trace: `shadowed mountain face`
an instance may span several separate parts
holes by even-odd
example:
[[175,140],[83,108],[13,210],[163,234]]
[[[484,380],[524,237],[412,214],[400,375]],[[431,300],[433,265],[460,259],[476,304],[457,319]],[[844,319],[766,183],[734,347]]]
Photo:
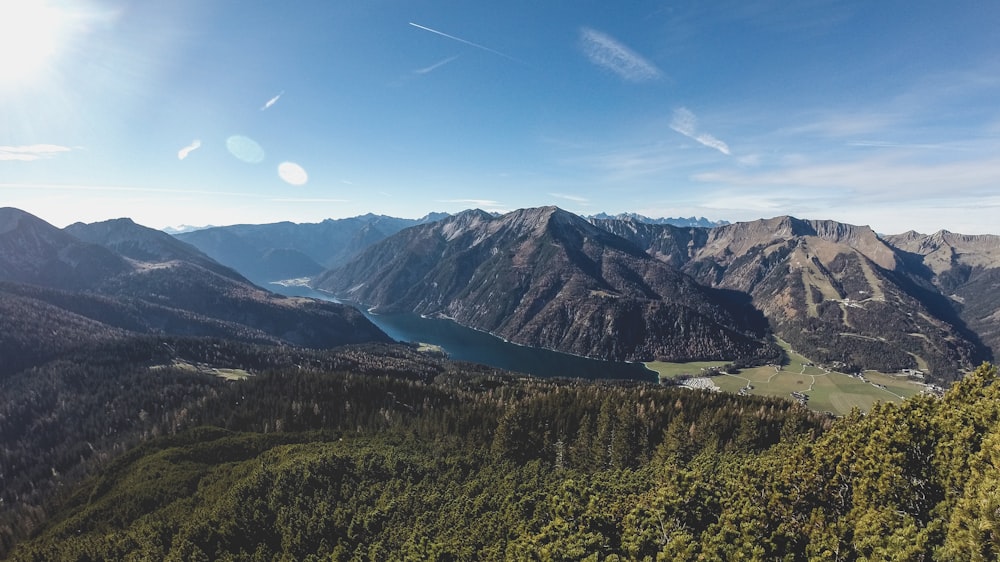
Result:
[[64,231],[83,241],[103,246],[125,257],[142,262],[162,263],[177,260],[185,261],[239,282],[248,281],[233,269],[223,266],[193,246],[177,239],[163,232],[138,225],[129,218],[118,219],[88,224],[79,222],[66,227]]
[[[0,304],[6,316],[0,341],[7,369],[27,366],[54,353],[136,333],[222,337],[258,343],[322,348],[369,341],[388,342],[389,338],[352,307],[311,299],[282,297],[254,286],[236,272],[217,263],[194,248],[162,233],[122,219],[93,225],[75,224],[64,232],[27,213],[14,209],[0,209]],[[68,232],[75,232],[94,243],[82,240]]]
[[[594,221],[602,227],[626,237],[661,260],[683,269],[705,285],[746,293],[769,320],[776,334],[810,357],[827,363],[838,362],[854,367],[893,370],[908,368],[929,370],[941,377],[952,378],[991,354],[978,335],[991,333],[985,324],[975,325],[961,314],[956,300],[945,298],[928,274],[928,267],[901,247],[906,239],[914,247],[928,247],[921,237],[907,236],[882,238],[869,228],[827,221],[809,221],[786,217],[729,225],[711,229],[683,229],[654,225],[638,225],[625,221]],[[985,263],[1000,264],[980,251],[975,254]],[[931,256],[931,262],[942,263],[942,259]]]
[[636,360],[729,359],[759,361],[776,356],[775,348],[763,343],[767,327],[752,312],[725,294],[699,285],[688,276],[656,260],[631,243],[556,207],[520,210],[497,218],[482,211],[468,211],[433,224],[410,228],[369,248],[348,264],[316,278],[313,286],[375,307],[381,311],[405,311],[452,318],[464,325],[483,330],[517,343],[605,359]]
[[176,234],[177,238],[194,246],[217,261],[235,269],[255,282],[263,285],[273,281],[314,276],[329,268],[341,265],[366,247],[411,226],[433,222],[448,215],[432,214],[420,219],[404,219],[372,214],[357,217],[302,224],[287,222],[259,225],[238,225],[212,228]]
[[0,208],[0,280],[10,281],[62,288],[90,289],[109,277],[130,272],[133,267],[123,257],[103,247],[81,241],[30,214],[14,208]]

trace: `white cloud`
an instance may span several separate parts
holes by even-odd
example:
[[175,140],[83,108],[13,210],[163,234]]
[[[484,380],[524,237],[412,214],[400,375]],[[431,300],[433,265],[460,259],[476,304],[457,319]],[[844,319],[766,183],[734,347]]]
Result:
[[269,201],[284,203],[347,203],[351,201],[346,199],[324,198],[273,198]]
[[69,152],[71,149],[67,147],[50,144],[38,144],[34,145],[10,146],[0,146],[0,161],[33,161],[43,159],[51,158],[60,153]]
[[938,162],[881,156],[842,162],[800,162],[779,167],[762,169],[738,168],[692,174],[690,179],[702,185],[694,188],[702,205],[731,220],[748,220],[786,214],[803,218],[830,219],[856,224],[867,224],[884,233],[901,232],[912,229],[930,233],[943,228],[965,234],[998,233],[995,220],[1000,202],[996,187],[1000,184],[1000,158],[993,156],[961,161]]
[[590,28],[583,27],[580,31],[580,45],[583,52],[592,63],[611,71],[628,81],[635,82],[641,82],[653,80],[660,78],[662,73],[657,67],[627,47],[608,35]]
[[196,138],[193,142],[179,150],[177,155],[179,160],[183,160],[192,152],[197,149],[201,147],[201,141]]
[[901,118],[899,114],[890,112],[855,110],[843,110],[836,114],[828,113],[807,115],[796,118],[796,122],[775,132],[795,137],[802,135],[812,135],[830,138],[846,137],[864,135],[879,134],[899,125]]
[[697,120],[696,116],[686,108],[682,107],[674,111],[671,123],[670,128],[677,132],[694,140],[707,147],[712,148],[726,155],[730,155],[730,148],[726,143],[710,134],[698,131]]
[[559,193],[549,193],[549,195],[556,198],[563,199],[574,202],[582,204],[589,204],[589,199],[579,196],[569,194]]
[[827,163],[808,163],[776,169],[753,171],[748,170],[704,172],[696,174],[692,178],[698,181],[733,186],[819,188],[844,189],[880,195],[891,198],[912,197],[921,194],[939,195],[946,191],[952,196],[961,191],[977,190],[995,191],[1000,182],[1000,158],[934,163],[913,162],[887,157],[878,157],[854,161]]
[[42,183],[0,183],[0,189],[40,191],[42,190],[57,191],[134,192],[158,193],[180,195],[188,194],[228,196],[244,198],[255,198],[259,196],[243,192],[233,191],[223,191],[199,189],[185,189],[154,187],[111,185],[62,184]]
[[908,143],[889,141],[865,140],[859,140],[857,141],[850,141],[846,143],[849,147],[870,148],[903,148],[943,150],[947,149],[958,150],[962,149],[959,147],[941,143],[935,144],[930,144]]
[[492,207],[503,206],[500,202],[494,200],[476,199],[446,199],[437,201],[441,203],[447,203],[468,204],[487,207]]

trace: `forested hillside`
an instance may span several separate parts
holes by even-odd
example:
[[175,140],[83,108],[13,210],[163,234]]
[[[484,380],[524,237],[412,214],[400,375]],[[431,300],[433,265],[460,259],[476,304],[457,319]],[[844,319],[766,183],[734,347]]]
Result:
[[241,382],[213,383],[206,396],[185,408],[184,422],[158,430],[167,434],[138,446],[86,481],[44,525],[39,535],[13,552],[13,560],[156,559],[197,560],[377,560],[400,559],[471,560],[720,560],[724,559],[795,560],[994,560],[999,551],[1000,397],[996,368],[984,365],[939,399],[923,396],[834,422],[785,401],[704,393],[640,383],[592,383],[515,378],[481,367],[445,362],[399,347],[351,348],[292,357],[250,346],[231,348],[218,342],[200,350],[230,364],[255,365],[257,374]]

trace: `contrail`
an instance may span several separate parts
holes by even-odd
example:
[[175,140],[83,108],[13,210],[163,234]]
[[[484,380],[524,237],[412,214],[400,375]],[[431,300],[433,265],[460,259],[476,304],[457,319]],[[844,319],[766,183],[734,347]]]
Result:
[[500,56],[512,61],[524,64],[523,61],[482,45],[457,37],[432,29],[409,21],[409,25],[459,42]]
[[268,109],[275,104],[284,93],[284,89],[281,92],[267,101],[260,109],[262,111]]
[[412,71],[417,74],[426,74],[431,72],[457,59],[459,55],[457,55],[447,58],[427,67]]

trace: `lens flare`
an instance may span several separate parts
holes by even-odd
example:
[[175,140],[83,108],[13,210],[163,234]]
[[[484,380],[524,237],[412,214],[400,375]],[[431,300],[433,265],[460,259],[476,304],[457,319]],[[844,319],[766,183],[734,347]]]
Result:
[[0,89],[23,87],[33,82],[47,71],[49,66],[68,40],[72,30],[70,23],[72,16],[42,0],[0,2]]
[[308,176],[305,170],[299,165],[295,163],[286,161],[281,163],[278,167],[278,175],[286,182],[292,185],[298,186],[306,184],[308,181]]
[[229,152],[238,159],[247,163],[256,164],[262,162],[265,158],[265,152],[261,146],[254,140],[242,135],[233,135],[226,139],[226,145]]

